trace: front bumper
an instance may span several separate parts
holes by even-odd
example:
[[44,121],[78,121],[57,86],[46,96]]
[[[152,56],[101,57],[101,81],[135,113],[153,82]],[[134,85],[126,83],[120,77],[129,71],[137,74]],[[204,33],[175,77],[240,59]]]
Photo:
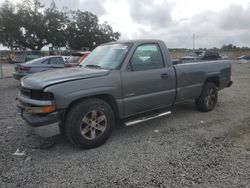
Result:
[[62,111],[58,111],[51,113],[43,115],[33,114],[26,113],[23,109],[18,106],[17,109],[21,116],[27,123],[32,129],[33,133],[34,133],[37,135],[44,137],[49,137],[53,136],[58,135],[61,133],[60,130],[60,126],[64,112]]
[[36,100],[24,97],[19,94],[17,97],[17,102],[16,100],[17,107],[17,111],[32,129],[34,133],[40,136],[44,137],[48,137],[60,134],[60,125],[62,121],[64,114],[64,110],[57,110],[53,112],[49,113],[35,114],[37,113],[29,113],[29,111],[30,105],[39,107],[48,105],[52,105],[52,101],[44,101]]
[[46,137],[45,138],[54,136],[59,135],[61,134],[60,127],[60,123],[52,123],[54,124],[49,124],[45,126],[37,127],[31,127],[32,131],[35,135],[38,135],[42,137]]
[[233,81],[229,81],[228,85],[227,86],[227,87],[231,87],[233,83]]
[[13,76],[16,80],[19,80],[23,77],[27,75],[27,73],[23,73],[15,72],[14,71]]
[[34,127],[39,127],[44,126],[55,123],[60,123],[61,121],[62,112],[58,112],[60,111],[51,113],[45,115],[31,114],[24,112],[21,113],[22,118],[31,126]]

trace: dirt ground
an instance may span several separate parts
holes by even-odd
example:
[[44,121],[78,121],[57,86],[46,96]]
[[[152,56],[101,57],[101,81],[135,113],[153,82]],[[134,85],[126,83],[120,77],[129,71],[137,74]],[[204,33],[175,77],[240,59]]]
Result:
[[232,87],[220,91],[218,105],[214,111],[207,113],[197,111],[192,101],[176,106],[172,115],[129,127],[117,127],[105,145],[92,150],[83,150],[71,147],[65,139],[59,136],[48,139],[43,139],[32,134],[30,129],[26,124],[15,112],[15,97],[18,90],[19,82],[11,78],[0,79],[0,187],[123,187],[250,187],[250,64],[239,64],[235,62],[232,67],[232,79],[234,83]]

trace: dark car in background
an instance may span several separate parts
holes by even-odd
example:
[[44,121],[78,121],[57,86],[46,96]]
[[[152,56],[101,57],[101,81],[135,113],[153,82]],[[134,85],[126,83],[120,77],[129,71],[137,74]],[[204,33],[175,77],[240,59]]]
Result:
[[55,69],[62,68],[64,68],[64,60],[62,56],[45,56],[47,57],[43,57],[29,61],[25,63],[15,63],[14,68],[15,68],[15,72],[13,73],[13,77],[18,80],[19,80],[23,77],[29,74]]
[[219,60],[229,59],[228,58],[227,56],[223,56],[218,53],[219,52],[207,51],[194,51],[194,52],[189,55],[190,56],[185,56],[180,58],[179,63],[186,63],[200,61],[204,61],[202,60],[206,61]]
[[250,60],[250,55],[243,55],[237,58],[239,60]]
[[250,55],[243,55],[237,58],[239,61],[239,63],[244,64],[245,63],[249,63],[250,61]]
[[86,51],[84,52],[80,52],[72,53],[70,57],[65,61],[65,67],[74,67],[79,65],[90,53],[90,51]]

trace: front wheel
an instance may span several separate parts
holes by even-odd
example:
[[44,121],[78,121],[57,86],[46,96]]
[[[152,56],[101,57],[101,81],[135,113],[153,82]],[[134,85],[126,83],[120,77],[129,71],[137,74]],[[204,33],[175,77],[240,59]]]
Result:
[[65,125],[65,132],[66,136],[71,143],[79,147],[86,148],[93,148],[101,145],[105,143],[105,142],[109,137],[112,131],[115,122],[114,118],[114,114],[110,105],[101,99],[94,98],[92,99],[88,99],[84,100],[77,104],[72,107],[67,115]]
[[218,89],[214,83],[208,82],[207,81],[204,86],[200,96],[198,96],[200,97],[195,99],[196,105],[199,110],[205,112],[212,111],[216,105],[217,104],[218,96]]

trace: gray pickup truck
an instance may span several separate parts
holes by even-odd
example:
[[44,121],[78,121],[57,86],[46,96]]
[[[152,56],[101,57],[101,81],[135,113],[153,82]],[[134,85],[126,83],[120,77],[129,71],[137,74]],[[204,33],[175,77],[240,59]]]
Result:
[[218,95],[218,91],[224,88],[231,86],[231,64],[227,61],[217,61],[199,62],[175,65],[172,64],[168,50],[164,42],[157,40],[136,40],[132,41],[121,41],[104,44],[97,47],[84,61],[80,67],[38,73],[24,77],[21,81],[20,91],[17,97],[17,105],[21,115],[32,128],[39,134],[51,136],[57,133],[63,133],[71,143],[77,146],[85,148],[90,148],[98,146],[104,143],[109,137],[115,124],[122,122],[126,125],[130,125],[170,114],[173,105],[187,100],[194,99],[198,109],[205,112],[213,110],[217,102]]

